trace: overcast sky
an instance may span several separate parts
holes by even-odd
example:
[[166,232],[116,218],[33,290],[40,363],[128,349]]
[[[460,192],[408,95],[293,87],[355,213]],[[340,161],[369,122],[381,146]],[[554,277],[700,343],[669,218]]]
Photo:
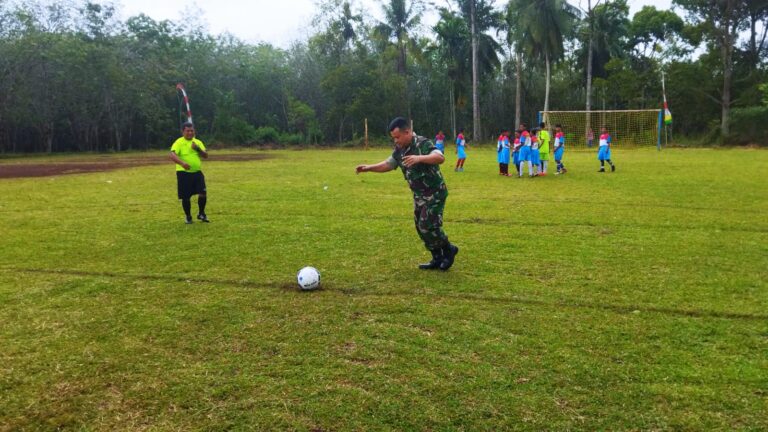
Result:
[[[169,19],[175,21],[196,11],[202,11],[202,19],[207,25],[208,32],[214,34],[228,32],[249,43],[267,42],[285,49],[294,40],[304,40],[313,33],[312,20],[318,12],[317,0],[153,0],[120,0],[123,18],[143,13],[157,20]],[[374,19],[382,19],[381,0],[351,0],[355,12],[360,7]],[[652,5],[659,9],[668,9],[671,5],[671,0],[628,0],[632,15],[646,5]],[[437,18],[435,13],[424,16],[425,24],[432,25]],[[448,0],[433,0],[438,6],[447,5]],[[496,4],[500,7],[508,0],[495,0]],[[578,5],[580,0],[569,0],[573,5]],[[585,8],[587,0],[581,0]]]

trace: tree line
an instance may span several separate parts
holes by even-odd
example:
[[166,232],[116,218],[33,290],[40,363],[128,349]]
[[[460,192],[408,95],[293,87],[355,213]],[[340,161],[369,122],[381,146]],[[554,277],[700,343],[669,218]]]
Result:
[[327,0],[321,4],[312,35],[283,49],[267,43],[249,44],[231,35],[210,35],[204,30],[203,17],[188,17],[184,21],[156,20],[142,14],[121,20],[115,5],[78,0],[48,3],[31,0],[12,3],[0,0],[0,152],[116,151],[167,147],[178,132],[182,114],[176,83],[183,83],[189,92],[198,133],[210,141],[236,145],[261,143],[310,144],[359,143],[367,122],[372,136],[384,138],[388,120],[397,113],[412,118],[416,130],[428,135],[442,128],[449,136],[462,128],[471,140],[488,140],[502,129],[524,122],[533,123],[539,110],[645,109],[662,107],[661,71],[665,73],[675,135],[731,142],[763,142],[768,139],[768,73],[767,62],[768,0],[674,0],[675,10],[659,10],[648,5],[630,17],[627,0],[588,0],[582,9],[564,0],[510,0],[499,8],[490,0],[457,0],[435,11],[440,19],[431,27],[420,21],[429,6],[420,0],[382,0],[382,21],[375,20],[353,0]]

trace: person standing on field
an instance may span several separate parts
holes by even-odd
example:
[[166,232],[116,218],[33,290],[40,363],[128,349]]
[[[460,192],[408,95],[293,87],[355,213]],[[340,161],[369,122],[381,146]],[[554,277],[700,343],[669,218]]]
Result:
[[452,266],[460,248],[450,243],[442,227],[443,221],[443,213],[448,193],[445,182],[439,167],[445,160],[443,153],[437,149],[431,141],[424,137],[416,135],[411,129],[406,119],[397,116],[390,124],[388,130],[395,144],[395,148],[391,156],[381,162],[371,165],[357,165],[356,174],[367,172],[384,173],[400,168],[413,193],[414,203],[414,219],[418,235],[432,255],[432,260],[418,266],[422,270],[439,269],[445,271]]
[[549,158],[550,150],[549,152],[550,135],[545,122],[541,122],[540,125],[539,137],[540,167],[541,169],[539,173],[540,176],[546,176],[548,167]]
[[198,210],[197,219],[203,222],[210,222],[206,215],[205,210],[207,199],[207,193],[204,175],[201,170],[201,157],[207,159],[208,155],[205,145],[199,139],[195,138],[195,129],[193,123],[184,123],[182,131],[183,135],[173,143],[169,157],[176,164],[177,184],[178,197],[181,201],[187,224],[193,224],[191,212],[191,195],[198,195]]

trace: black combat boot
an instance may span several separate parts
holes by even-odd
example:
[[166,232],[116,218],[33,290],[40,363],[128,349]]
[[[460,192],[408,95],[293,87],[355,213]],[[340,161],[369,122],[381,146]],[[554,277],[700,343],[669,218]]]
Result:
[[443,256],[442,261],[439,266],[440,270],[445,271],[449,269],[453,265],[455,257],[459,253],[459,248],[453,244],[449,244],[449,246],[443,249]]
[[426,270],[438,269],[443,261],[442,249],[438,248],[431,251],[432,255],[432,259],[430,262],[426,263],[419,264],[419,269]]

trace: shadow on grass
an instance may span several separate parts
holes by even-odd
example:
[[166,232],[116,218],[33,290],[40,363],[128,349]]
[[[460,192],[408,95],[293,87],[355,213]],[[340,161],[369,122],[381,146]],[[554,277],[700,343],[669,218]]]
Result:
[[[642,305],[625,305],[579,301],[573,300],[550,301],[533,298],[515,296],[509,297],[501,297],[469,294],[465,293],[443,293],[435,294],[415,293],[411,291],[389,291],[385,292],[365,291],[340,287],[332,284],[324,283],[322,289],[307,292],[337,292],[352,297],[389,297],[412,296],[462,300],[480,302],[507,304],[524,304],[555,308],[588,309],[609,311],[624,314],[647,312],[680,317],[730,319],[735,320],[768,320],[768,314],[760,314],[690,309],[679,309]],[[216,284],[249,288],[266,288],[302,292],[294,284],[285,282],[256,282],[252,281],[215,278],[206,278],[165,275],[137,274],[72,270],[23,268],[5,267],[0,270],[36,274],[46,274],[85,277],[103,277],[139,280],[150,280],[176,282],[188,282]]]

